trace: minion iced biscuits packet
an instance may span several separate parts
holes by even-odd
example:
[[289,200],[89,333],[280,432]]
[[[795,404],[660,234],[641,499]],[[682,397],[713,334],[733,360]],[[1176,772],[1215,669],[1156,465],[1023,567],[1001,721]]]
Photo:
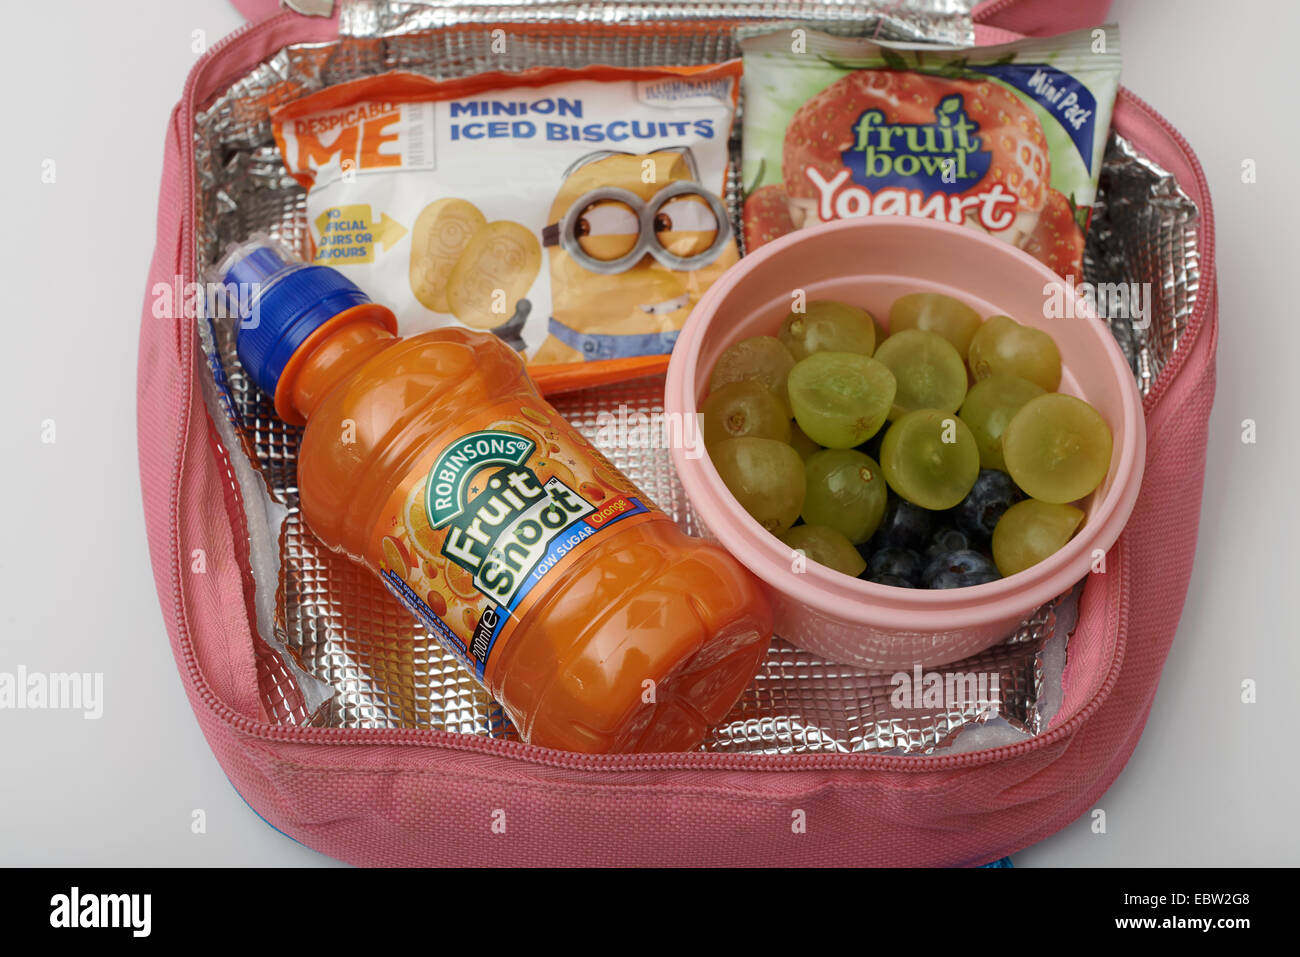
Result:
[[313,261],[334,267],[395,309],[403,335],[453,323],[494,334],[526,357],[531,371],[545,388],[578,387],[660,369],[690,311],[708,286],[739,257],[724,201],[740,63],[706,67],[637,69],[599,67],[482,74],[446,82],[399,72],[334,86],[284,106],[273,115],[274,134],[287,169],[305,188]]

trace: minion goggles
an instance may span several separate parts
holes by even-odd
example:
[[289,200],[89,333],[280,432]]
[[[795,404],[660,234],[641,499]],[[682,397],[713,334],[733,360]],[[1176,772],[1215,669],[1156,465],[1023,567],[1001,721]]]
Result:
[[[731,231],[728,213],[720,199],[695,182],[680,180],[670,183],[648,202],[630,191],[615,187],[603,187],[589,191],[572,204],[560,222],[546,226],[542,232],[543,246],[560,246],[581,266],[591,272],[610,275],[625,272],[648,255],[671,270],[688,271],[704,267],[718,258],[731,240]],[[708,248],[693,256],[683,257],[669,251],[658,239],[657,218],[668,203],[682,196],[690,196],[705,203],[712,214],[716,230],[715,237]],[[637,239],[628,252],[614,259],[600,259],[587,252],[580,243],[580,225],[589,211],[599,203],[619,204],[635,216],[638,223]]]

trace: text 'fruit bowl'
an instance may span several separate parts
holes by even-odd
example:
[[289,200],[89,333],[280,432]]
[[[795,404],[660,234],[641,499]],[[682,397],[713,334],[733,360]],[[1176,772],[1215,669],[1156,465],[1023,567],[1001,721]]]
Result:
[[[974,654],[1006,638],[1033,609],[1065,591],[1101,564],[1096,559],[1114,544],[1135,503],[1142,475],[1145,438],[1140,399],[1131,372],[1105,324],[1053,272],[1027,255],[976,231],[914,218],[866,217],[802,231],[766,246],[729,271],[700,302],[676,345],[666,384],[665,412],[693,423],[704,408],[702,443],[674,446],[673,456],[688,497],[706,529],[764,581],[776,611],[776,633],[822,657],[877,670],[941,664]],[[1094,408],[1113,439],[1109,459],[1083,486],[1096,489],[1077,502],[1080,528],[1059,550],[1028,564],[1003,547],[1003,578],[984,574],[974,554],[931,588],[903,588],[901,556],[867,552],[867,568],[859,571],[838,535],[818,539],[823,524],[839,529],[858,547],[879,528],[880,517],[867,508],[865,529],[811,501],[804,507],[776,501],[769,516],[754,501],[742,506],[726,485],[757,443],[791,441],[815,482],[818,469],[843,465],[829,460],[863,453],[847,450],[856,436],[841,436],[804,403],[787,439],[778,421],[761,440],[721,436],[717,404],[727,401],[769,419],[766,402],[749,384],[709,382],[730,347],[754,336],[776,336],[794,304],[833,300],[864,308],[887,328],[891,305],[915,293],[940,293],[970,305],[984,326],[973,326],[974,345],[956,346],[981,363],[981,339],[998,339],[1003,333],[988,317],[1010,315],[1029,337],[1045,331],[1060,350],[1060,377],[1048,413],[1074,412],[1080,398]],[[998,471],[980,469],[1003,451],[989,448],[975,409],[978,462],[971,442],[959,488],[935,488],[933,502],[898,473],[898,444],[932,417],[942,420],[966,400],[996,406],[1005,396],[944,393],[943,358],[924,356],[925,335],[894,337],[893,355],[853,355],[854,345],[799,356],[783,400],[799,408],[801,395],[827,382],[842,396],[844,383],[864,382],[863,395],[879,397],[885,385],[898,389],[854,425],[874,435],[874,459],[885,461],[892,506],[898,487],[927,509],[947,509],[964,497],[995,500],[1005,495]],[[1050,511],[1022,502],[1016,522],[1042,526],[1054,518]],[[1035,430],[1022,422],[1016,439],[1034,452]],[[810,441],[837,450],[809,455],[799,444]],[[1033,497],[1064,500],[1057,489],[1044,486]],[[819,545],[831,567],[801,558],[818,554]],[[926,367],[924,377],[908,373],[910,362]],[[1014,450],[1020,462],[1032,459],[1023,448]],[[795,354],[804,349],[785,332]]]

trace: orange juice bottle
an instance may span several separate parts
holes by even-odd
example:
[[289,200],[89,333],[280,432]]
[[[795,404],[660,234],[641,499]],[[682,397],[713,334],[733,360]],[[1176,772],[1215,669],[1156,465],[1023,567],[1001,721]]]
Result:
[[214,272],[240,313],[237,355],[254,382],[271,395],[280,418],[305,427],[298,462],[300,505],[306,524],[325,544],[370,567],[393,593],[502,705],[526,742],[580,753],[691,749],[727,713],[756,672],[771,635],[771,611],[752,576],[719,548],[687,536],[539,395],[516,352],[492,335],[452,327],[399,339],[394,315],[329,266],[307,265],[262,236],[230,249]]

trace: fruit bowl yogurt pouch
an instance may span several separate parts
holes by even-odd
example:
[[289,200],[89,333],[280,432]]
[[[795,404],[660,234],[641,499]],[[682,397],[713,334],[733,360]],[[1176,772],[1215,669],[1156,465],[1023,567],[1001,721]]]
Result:
[[971,225],[1025,250],[1064,276],[1081,277],[1081,254],[1120,75],[1118,28],[1108,26],[975,49],[880,43],[799,30],[753,36],[743,42],[745,104],[743,130],[744,227],[746,252],[789,232],[831,220],[868,215],[910,215]]
[[493,333],[525,356],[535,379],[549,392],[662,370],[681,327],[703,292],[739,255],[724,201],[740,62],[700,67],[537,69],[521,73],[488,73],[441,81],[414,74],[391,73],[340,84],[295,101],[273,113],[273,133],[288,171],[305,189],[312,261],[337,268],[363,289],[393,306],[403,335],[452,324]]

